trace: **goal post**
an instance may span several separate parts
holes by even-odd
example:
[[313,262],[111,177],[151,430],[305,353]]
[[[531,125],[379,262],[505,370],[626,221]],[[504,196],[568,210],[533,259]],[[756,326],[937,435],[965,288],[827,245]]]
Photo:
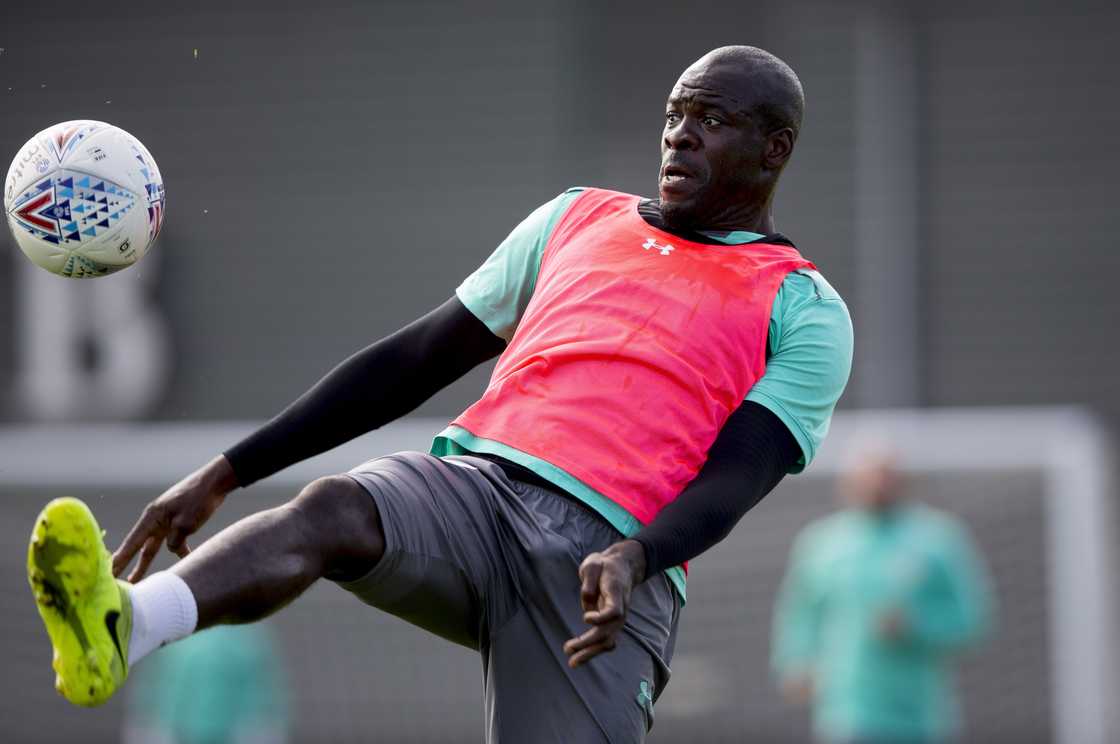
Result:
[[[944,473],[1040,469],[1043,476],[1049,594],[1046,601],[1050,624],[1051,693],[1054,741],[1058,744],[1103,744],[1120,740],[1120,691],[1116,669],[1120,629],[1115,576],[1120,565],[1117,544],[1120,528],[1117,520],[1115,462],[1110,436],[1100,422],[1084,409],[1070,408],[961,408],[850,412],[838,415],[828,449],[814,466],[814,474],[836,473],[842,466],[843,443],[869,431],[889,439],[908,470]],[[1001,624],[1015,623],[1015,617],[1002,617]]]

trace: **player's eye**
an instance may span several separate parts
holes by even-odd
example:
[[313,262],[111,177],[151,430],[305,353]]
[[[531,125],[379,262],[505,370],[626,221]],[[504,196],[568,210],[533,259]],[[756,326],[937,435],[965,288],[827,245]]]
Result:
[[722,122],[718,119],[714,117],[709,115],[710,116],[705,116],[701,119],[701,123],[705,126],[709,128],[719,126]]
[[680,121],[681,117],[679,113],[674,111],[668,111],[665,115],[667,125],[674,125]]

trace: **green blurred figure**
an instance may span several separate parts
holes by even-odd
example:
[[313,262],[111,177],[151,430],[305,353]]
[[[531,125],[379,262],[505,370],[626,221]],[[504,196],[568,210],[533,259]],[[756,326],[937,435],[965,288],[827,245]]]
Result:
[[124,737],[125,744],[284,744],[288,739],[288,711],[287,686],[276,643],[264,624],[216,626],[166,648],[132,671],[139,678],[132,686]]
[[961,726],[952,673],[953,655],[985,634],[993,620],[988,574],[964,527],[954,517],[903,497],[903,483],[890,456],[865,456],[841,481],[846,508],[807,526],[796,539],[775,612],[772,663],[786,697],[797,702],[813,704],[815,736],[829,744],[927,744],[954,740]]

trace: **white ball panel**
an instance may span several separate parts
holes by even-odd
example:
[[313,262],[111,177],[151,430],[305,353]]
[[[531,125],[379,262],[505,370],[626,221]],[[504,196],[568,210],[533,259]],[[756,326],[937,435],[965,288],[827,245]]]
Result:
[[22,251],[44,269],[67,276],[99,276],[130,266],[147,253],[161,226],[165,200],[161,175],[149,151],[137,139],[115,126],[91,120],[78,120],[51,126],[27,142],[14,159],[5,182],[4,204],[10,227]]

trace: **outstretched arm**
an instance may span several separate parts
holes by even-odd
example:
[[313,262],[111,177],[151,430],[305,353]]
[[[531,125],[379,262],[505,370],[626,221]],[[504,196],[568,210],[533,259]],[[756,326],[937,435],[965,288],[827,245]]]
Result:
[[455,296],[428,314],[349,357],[271,421],[224,453],[240,486],[246,486],[288,466],[328,450],[401,417],[477,365],[498,355],[506,345],[466,308]]
[[191,474],[149,504],[113,556],[114,573],[119,576],[139,551],[140,560],[128,579],[134,582],[143,576],[165,540],[170,551],[184,557],[190,550],[185,540],[202,526],[234,488],[255,482],[290,465],[320,453],[404,415],[476,365],[499,354],[505,345],[454,296],[431,312],[393,334],[350,356],[286,409],[254,433]]
[[600,552],[589,555],[580,566],[581,594],[585,620],[592,628],[564,645],[573,668],[614,647],[616,634],[624,626],[631,590],[648,577],[697,556],[726,537],[738,521],[771,490],[801,457],[801,450],[787,426],[764,406],[747,400],[730,416],[709,452],[704,468],[682,493],[631,539],[621,541]]
[[129,581],[141,578],[165,539],[170,550],[183,557],[190,551],[184,540],[207,520],[233,488],[251,483],[296,462],[319,453],[403,415],[474,366],[499,354],[513,333],[532,296],[542,256],[555,224],[582,190],[572,188],[535,210],[512,231],[491,256],[456,289],[456,296],[422,318],[349,358],[259,431],[189,475],[151,503],[113,556],[114,574],[119,575],[142,547],[141,558]]

